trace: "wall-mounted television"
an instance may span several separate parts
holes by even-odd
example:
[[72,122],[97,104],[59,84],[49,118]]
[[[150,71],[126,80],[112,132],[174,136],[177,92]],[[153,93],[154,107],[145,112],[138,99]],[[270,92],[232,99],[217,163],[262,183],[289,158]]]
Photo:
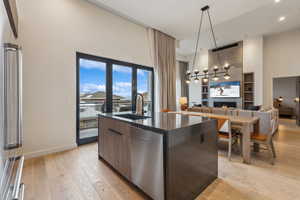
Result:
[[238,81],[234,81],[230,82],[223,82],[211,83],[210,86],[210,97],[213,98],[236,98],[240,97],[240,82]]

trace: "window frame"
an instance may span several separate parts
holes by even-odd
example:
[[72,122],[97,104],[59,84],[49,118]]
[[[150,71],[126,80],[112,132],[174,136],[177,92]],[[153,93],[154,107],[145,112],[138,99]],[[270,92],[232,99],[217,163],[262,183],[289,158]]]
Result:
[[80,59],[84,59],[101,62],[106,63],[106,107],[107,113],[111,113],[113,109],[113,100],[112,102],[113,88],[112,86],[113,82],[113,65],[119,65],[132,68],[132,106],[134,112],[136,105],[137,85],[137,70],[139,69],[149,71],[152,73],[151,79],[151,89],[152,109],[152,113],[154,113],[154,106],[155,102],[154,91],[155,84],[154,83],[155,77],[154,73],[154,69],[151,67],[137,64],[118,60],[93,55],[80,52],[76,52],[76,139],[77,145],[85,144],[97,141],[98,137],[94,137],[82,139],[80,139]]

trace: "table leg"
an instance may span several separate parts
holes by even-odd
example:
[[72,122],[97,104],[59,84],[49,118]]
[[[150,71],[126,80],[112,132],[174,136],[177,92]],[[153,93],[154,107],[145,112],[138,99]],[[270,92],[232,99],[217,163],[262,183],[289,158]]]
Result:
[[250,164],[251,156],[251,126],[250,124],[246,124],[242,126],[242,132],[243,148],[243,162],[247,164]]

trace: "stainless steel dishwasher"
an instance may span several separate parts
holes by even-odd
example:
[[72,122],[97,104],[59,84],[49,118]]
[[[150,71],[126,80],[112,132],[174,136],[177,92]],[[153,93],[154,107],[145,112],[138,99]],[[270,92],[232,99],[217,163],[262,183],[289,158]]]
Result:
[[163,154],[163,135],[153,132],[139,128],[131,126],[130,129],[130,144],[131,174],[131,178],[133,183],[140,188],[152,198],[156,200],[164,200],[164,177]]

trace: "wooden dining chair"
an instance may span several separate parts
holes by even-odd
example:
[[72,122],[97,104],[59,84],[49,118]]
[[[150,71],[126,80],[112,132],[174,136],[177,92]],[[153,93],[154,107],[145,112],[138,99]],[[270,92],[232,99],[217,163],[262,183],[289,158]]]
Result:
[[237,135],[233,134],[232,135],[231,126],[231,122],[228,118],[220,117],[214,117],[212,118],[217,120],[217,124],[218,136],[219,140],[224,140],[228,142],[228,159],[231,160],[232,145],[238,140]]
[[266,147],[270,154],[271,158],[271,164],[274,165],[274,161],[276,157],[276,154],[274,145],[273,141],[273,137],[276,131],[276,123],[275,119],[272,119],[271,122],[271,127],[268,134],[257,133],[253,133],[251,136],[251,140],[254,144],[255,143],[266,146]]

